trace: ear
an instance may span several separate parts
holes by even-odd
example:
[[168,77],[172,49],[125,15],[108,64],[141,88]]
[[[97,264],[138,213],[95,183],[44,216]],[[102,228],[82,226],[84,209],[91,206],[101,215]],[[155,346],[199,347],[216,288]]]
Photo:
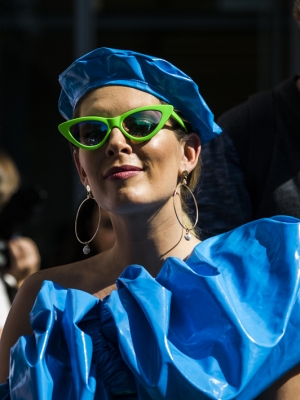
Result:
[[198,135],[194,133],[191,133],[188,138],[183,144],[183,152],[181,161],[181,165],[179,173],[180,173],[180,176],[184,170],[186,170],[190,173],[196,166],[200,155],[201,149],[200,139]]
[[73,156],[76,167],[79,174],[80,179],[85,188],[88,183],[88,181],[87,176],[83,167],[80,161],[79,152],[79,151],[74,150],[73,152]]

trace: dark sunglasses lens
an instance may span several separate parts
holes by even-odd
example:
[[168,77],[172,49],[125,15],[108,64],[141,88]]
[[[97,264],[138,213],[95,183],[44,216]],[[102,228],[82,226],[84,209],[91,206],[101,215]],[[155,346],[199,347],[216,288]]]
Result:
[[108,126],[104,122],[98,121],[94,121],[86,121],[78,123],[70,127],[70,131],[73,137],[79,142],[84,145],[89,146],[94,146],[98,144],[103,141],[108,130]]
[[160,122],[163,114],[159,111],[149,110],[144,111],[140,111],[132,114],[125,118],[122,124],[123,128],[127,132],[132,136],[137,137],[144,137],[149,135],[153,132]]

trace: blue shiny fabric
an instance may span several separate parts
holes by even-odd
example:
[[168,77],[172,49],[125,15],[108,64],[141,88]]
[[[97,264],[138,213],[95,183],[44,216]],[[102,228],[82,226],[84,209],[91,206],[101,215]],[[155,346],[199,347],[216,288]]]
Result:
[[112,399],[122,393],[142,400],[157,399],[223,399],[251,400],[300,362],[299,257],[300,221],[290,217],[277,217],[252,222],[223,235],[209,239],[197,245],[188,260],[169,257],[155,280],[140,266],[130,265],[117,280],[118,289],[102,302],[91,295],[74,289],[65,289],[45,280],[31,314],[31,319],[34,335],[21,338],[11,350],[10,395],[12,400],[53,399]]
[[77,103],[84,94],[96,88],[112,85],[118,85],[130,87],[146,92],[172,105],[180,111],[199,135],[203,144],[214,138],[221,132],[221,128],[214,122],[214,116],[199,92],[198,86],[190,77],[169,62],[159,58],[127,50],[121,50],[103,47],[92,51],[78,59],[58,77],[62,88],[58,104],[60,113],[67,119],[71,119]]

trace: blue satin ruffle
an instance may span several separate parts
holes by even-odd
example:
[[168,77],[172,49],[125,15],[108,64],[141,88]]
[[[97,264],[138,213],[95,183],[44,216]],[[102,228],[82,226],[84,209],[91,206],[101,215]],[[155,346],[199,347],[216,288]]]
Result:
[[168,258],[155,280],[140,266],[130,265],[117,280],[118,291],[112,292],[107,301],[101,302],[93,296],[78,290],[64,289],[49,281],[44,282],[31,314],[31,321],[34,335],[20,338],[11,351],[10,394],[12,400],[19,399],[109,399],[119,394],[127,394],[143,400],[154,399],[234,399],[245,400],[254,399],[276,380],[300,362],[299,257],[300,220],[288,217],[277,217],[252,222],[225,234],[207,240],[199,244],[188,259]]

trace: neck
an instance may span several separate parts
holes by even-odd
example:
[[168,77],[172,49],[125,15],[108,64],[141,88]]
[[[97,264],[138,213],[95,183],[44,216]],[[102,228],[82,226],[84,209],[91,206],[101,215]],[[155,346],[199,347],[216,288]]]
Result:
[[114,265],[118,269],[117,274],[120,274],[129,264],[140,264],[153,276],[157,275],[167,257],[173,256],[185,259],[192,251],[199,240],[193,236],[191,240],[187,241],[184,237],[185,232],[179,223],[176,217],[173,206],[173,199],[170,199],[166,204],[154,213],[140,213],[136,215],[125,216],[121,215],[112,215],[112,221],[116,237],[116,241],[114,247],[108,251],[110,265]]

